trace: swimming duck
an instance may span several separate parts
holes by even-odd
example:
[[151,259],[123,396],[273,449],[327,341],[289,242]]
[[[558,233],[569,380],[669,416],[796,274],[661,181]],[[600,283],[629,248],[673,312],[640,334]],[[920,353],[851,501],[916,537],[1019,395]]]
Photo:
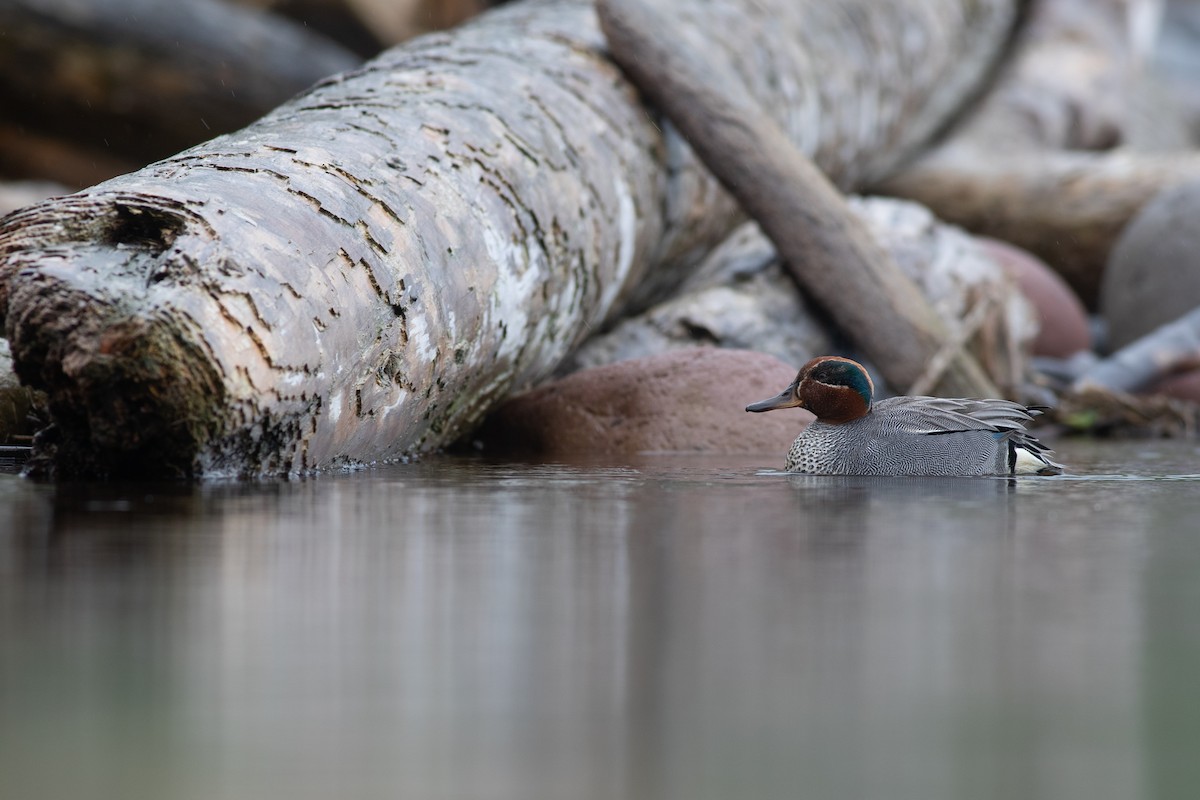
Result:
[[778,396],[746,406],[748,413],[792,407],[806,408],[817,417],[795,440],[787,454],[785,470],[791,472],[832,475],[924,476],[966,476],[1030,474],[1062,474],[1063,467],[1049,458],[1050,450],[1027,431],[1024,425],[1042,410],[1001,399],[955,399],[918,396],[895,397],[873,402],[874,385],[864,366],[848,358],[823,355],[805,364],[793,382]]

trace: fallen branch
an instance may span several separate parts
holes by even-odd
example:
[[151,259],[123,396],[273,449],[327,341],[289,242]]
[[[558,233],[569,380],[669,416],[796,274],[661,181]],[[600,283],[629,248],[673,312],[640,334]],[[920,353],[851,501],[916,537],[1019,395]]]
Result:
[[1148,387],[1174,373],[1200,367],[1200,307],[1144,336],[1091,366],[1074,383],[1073,390],[1077,392],[1095,388],[1124,392],[1135,392]]
[[[909,395],[927,395],[935,392],[945,373],[956,358],[970,357],[965,352],[968,343],[983,327],[990,318],[1001,311],[1001,301],[989,295],[984,295],[976,300],[975,304],[962,320],[957,329],[950,334],[937,351],[930,356],[925,368],[916,381],[903,393]],[[996,396],[991,387],[985,386],[975,389],[969,389],[962,393],[970,396],[989,397]]]
[[[715,70],[712,60],[700,60],[701,45],[678,36],[659,6],[640,0],[598,0],[598,11],[614,56],[649,98],[664,110],[712,170],[771,239],[800,284],[829,311],[842,328],[879,367],[890,384],[903,389],[921,382],[929,363],[951,337],[916,286],[895,265],[832,184],[769,117],[740,91],[735,77]],[[949,350],[938,387],[945,393],[968,396],[996,396],[997,390],[972,357],[959,347]]]

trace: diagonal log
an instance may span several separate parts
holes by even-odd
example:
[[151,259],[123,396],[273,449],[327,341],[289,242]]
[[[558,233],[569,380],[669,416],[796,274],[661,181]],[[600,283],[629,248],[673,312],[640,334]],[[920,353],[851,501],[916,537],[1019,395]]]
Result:
[[1073,384],[1072,390],[1078,392],[1095,389],[1129,392],[1141,391],[1172,374],[1200,367],[1200,309],[1195,309],[1156,329],[1089,367]]
[[[598,0],[599,17],[617,61],[688,139],[704,161],[766,233],[801,286],[823,306],[871,360],[878,364],[888,382],[902,392],[921,385],[923,395],[937,385],[946,395],[995,397],[999,392],[973,358],[962,349],[966,338],[942,358],[938,357],[952,337],[916,285],[899,268],[821,171],[787,137],[785,132],[706,59],[699,58],[703,42],[690,41],[672,31],[662,5],[644,0]],[[930,362],[938,364],[937,374],[927,378]]]
[[[0,226],[0,308],[20,378],[47,391],[55,429],[40,438],[37,462],[58,474],[281,474],[420,454],[455,439],[509,391],[543,378],[589,331],[630,305],[672,288],[708,248],[740,221],[736,206],[672,130],[656,123],[618,69],[607,59],[590,3],[543,0],[504,7],[450,33],[417,39],[350,73],[330,78],[250,127],[89,190],[19,211]],[[836,15],[782,0],[744,4],[726,0],[680,9],[677,26],[712,29],[696,15],[722,13],[728,20],[710,49],[742,65],[748,90],[834,181],[847,188],[884,174],[952,113],[971,85],[941,77],[991,59],[1005,41],[1013,4],[1002,0],[845,1]],[[911,15],[903,38],[894,27],[897,13]]]

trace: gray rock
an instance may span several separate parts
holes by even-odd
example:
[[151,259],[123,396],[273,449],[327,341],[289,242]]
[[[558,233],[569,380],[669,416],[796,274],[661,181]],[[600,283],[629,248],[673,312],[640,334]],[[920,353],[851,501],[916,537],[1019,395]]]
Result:
[[1102,282],[1099,307],[1108,329],[1107,349],[1116,350],[1200,305],[1200,226],[1195,223],[1200,217],[1200,184],[1190,183],[1163,191],[1147,204],[1127,226],[1111,253]]

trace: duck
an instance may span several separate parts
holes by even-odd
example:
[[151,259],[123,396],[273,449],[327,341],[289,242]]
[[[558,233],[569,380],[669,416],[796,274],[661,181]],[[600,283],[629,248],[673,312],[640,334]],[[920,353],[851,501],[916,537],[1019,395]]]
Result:
[[866,369],[855,360],[838,356],[820,356],[803,365],[793,382],[777,396],[748,405],[746,412],[760,412],[801,406],[817,417],[794,441],[786,456],[785,472],[823,475],[890,476],[974,476],[1061,475],[1064,467],[1050,458],[1052,452],[1025,428],[1046,407],[1028,406],[1002,399],[977,399],[900,396],[874,401],[875,387]]

